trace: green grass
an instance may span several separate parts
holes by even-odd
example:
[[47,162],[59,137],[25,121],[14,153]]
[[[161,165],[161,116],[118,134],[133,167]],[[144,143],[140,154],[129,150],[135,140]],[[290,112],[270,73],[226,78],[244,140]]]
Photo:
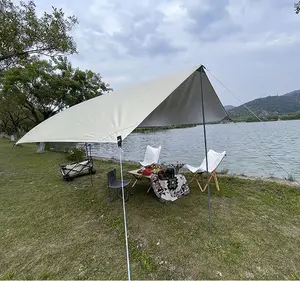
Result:
[[[152,192],[146,193],[147,185],[139,184],[127,203],[127,208],[132,279],[300,279],[300,189],[268,182],[246,180],[227,176],[218,177],[221,190],[218,195],[212,183],[212,211],[213,233],[209,234],[207,216],[207,193],[201,193],[195,184],[191,186],[191,194],[172,203],[161,204]],[[67,183],[61,179],[58,164],[65,163],[65,155],[51,152],[35,154],[36,145],[25,145],[21,147],[13,147],[7,140],[0,140],[0,279],[127,279],[126,271],[125,250],[121,199],[109,204],[106,186],[106,171],[118,165],[109,161],[96,161],[97,172],[94,176],[94,188],[91,187],[90,177],[77,178],[73,182]],[[125,164],[125,171],[133,167]]]

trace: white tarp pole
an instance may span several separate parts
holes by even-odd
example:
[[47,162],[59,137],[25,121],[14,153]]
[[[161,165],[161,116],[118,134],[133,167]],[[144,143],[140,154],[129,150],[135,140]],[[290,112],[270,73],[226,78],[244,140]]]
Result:
[[[207,145],[206,128],[204,106],[204,98],[202,78],[202,74],[204,71],[204,66],[201,66],[200,70],[199,68],[200,74],[200,88],[201,92],[202,108],[203,127],[204,133],[205,154],[206,160],[206,165],[207,177],[208,175],[208,164],[207,149]],[[210,185],[208,181],[208,209],[209,227],[209,231],[212,232],[211,214],[211,210],[210,193]]]
[[118,138],[118,145],[120,153],[120,158],[119,156],[120,162],[120,168],[121,178],[122,196],[123,213],[124,225],[125,241],[126,253],[127,271],[128,275],[128,279],[129,281],[131,280],[130,267],[129,250],[128,243],[127,224],[126,216],[125,199],[124,190],[123,179],[122,160],[122,139],[120,135]]

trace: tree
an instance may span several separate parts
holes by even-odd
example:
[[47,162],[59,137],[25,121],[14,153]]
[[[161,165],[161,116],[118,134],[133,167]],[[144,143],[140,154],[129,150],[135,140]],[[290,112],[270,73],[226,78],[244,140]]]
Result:
[[64,80],[65,87],[67,87],[67,91],[64,96],[64,107],[69,107],[84,101],[103,94],[112,90],[109,85],[103,82],[101,75],[90,70],[83,71],[78,68],[74,69],[71,64],[66,57],[59,56],[58,58],[54,58],[53,61],[56,65],[56,70],[61,72],[59,79],[61,82]]
[[66,58],[60,57],[49,60],[42,60],[37,57],[32,57],[29,61],[17,67],[12,67],[2,72],[2,77],[0,77],[0,83],[2,90],[2,95],[8,100],[12,99],[25,110],[31,113],[26,115],[28,119],[29,117],[35,126],[42,121],[50,117],[63,109],[89,99],[100,95],[111,90],[108,85],[103,82],[100,75],[89,70],[83,71],[78,69],[74,69],[71,64]]
[[0,91],[0,132],[4,132],[9,135],[14,135],[12,134],[18,133],[21,128],[26,125],[26,124],[25,120],[29,118],[28,117],[25,109],[12,97],[5,97]]
[[294,6],[296,14],[299,14],[300,12],[300,1],[298,1],[298,2],[294,4]]
[[9,0],[0,0],[0,71],[10,66],[16,65],[33,54],[48,55],[54,56],[60,54],[72,54],[77,52],[76,48],[76,44],[72,37],[69,33],[78,22],[77,18],[73,16],[66,17],[62,9],[52,8],[52,14],[44,12],[42,16],[38,17],[36,13],[34,1],[24,2],[20,2],[19,6],[15,5],[13,1]]

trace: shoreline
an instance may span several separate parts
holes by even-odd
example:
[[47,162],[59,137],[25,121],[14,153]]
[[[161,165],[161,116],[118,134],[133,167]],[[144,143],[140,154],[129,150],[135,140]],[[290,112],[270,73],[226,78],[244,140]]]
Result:
[[[227,178],[234,177],[239,178],[241,179],[255,181],[260,180],[266,182],[274,182],[279,184],[286,185],[294,187],[300,187],[300,183],[295,180],[296,181],[291,181],[281,178],[273,177],[253,176],[252,176],[233,174],[228,173],[228,174],[217,173],[217,176],[222,177],[229,177]],[[119,159],[114,158],[96,157],[91,157],[96,160],[108,162],[119,163]],[[134,161],[126,160],[122,159],[123,163],[129,164],[132,165],[139,165],[139,163]],[[186,173],[189,171],[185,168],[181,168],[181,172]]]
[[[249,176],[242,174],[229,173],[227,174],[218,173],[219,178],[220,177],[234,177],[242,179],[254,181],[256,180],[260,180],[266,182],[272,182],[284,185],[295,187],[300,187],[300,182],[295,179],[296,180],[292,181],[282,178],[273,177],[253,176]],[[96,160],[108,162],[119,163],[119,159],[113,157],[111,158],[93,156],[91,157],[95,160]],[[124,160],[123,158],[122,162],[127,164],[134,165],[139,165],[139,163],[135,161],[129,160]],[[187,168],[182,168],[181,172],[185,173],[189,171],[186,169]],[[60,152],[64,153],[65,152],[54,150],[56,149],[50,149],[51,152]],[[6,139],[8,138],[3,137]]]
[[223,174],[218,174],[218,176],[222,177],[234,177],[242,179],[249,180],[253,181],[260,180],[264,182],[272,182],[284,185],[286,185],[294,187],[300,187],[300,182],[299,184],[296,180],[294,181],[290,181],[285,179],[273,177],[259,177],[242,175],[230,174],[225,175]]

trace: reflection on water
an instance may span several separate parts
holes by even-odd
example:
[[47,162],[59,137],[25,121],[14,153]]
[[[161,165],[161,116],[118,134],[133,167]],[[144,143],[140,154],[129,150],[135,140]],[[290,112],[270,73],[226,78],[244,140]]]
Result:
[[[245,123],[229,124],[207,125],[207,137],[208,149],[212,149],[219,152],[226,150],[227,155],[219,167],[219,170],[228,169],[231,174],[243,174],[251,176],[263,176],[287,177],[287,174],[278,166],[277,162],[290,174],[292,174],[298,180],[300,180],[300,142],[298,138],[300,134],[300,120],[293,121],[284,121],[261,123]],[[143,159],[147,143],[152,146],[162,146],[160,161],[167,163],[188,163],[192,165],[200,165],[204,157],[203,126],[146,133],[133,133],[126,138],[123,143],[124,156],[125,160],[139,161]],[[92,155],[98,157],[119,158],[119,153],[116,144],[93,144],[92,149]]]

